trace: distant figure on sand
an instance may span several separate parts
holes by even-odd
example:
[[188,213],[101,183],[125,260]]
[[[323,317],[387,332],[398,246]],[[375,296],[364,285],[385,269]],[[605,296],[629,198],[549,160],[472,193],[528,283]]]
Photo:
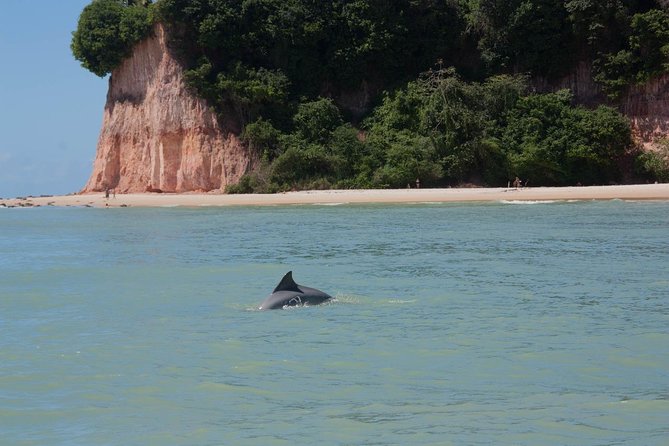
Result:
[[105,199],[108,199],[110,195],[110,189],[108,188],[106,188],[105,193]]
[[516,175],[514,182],[513,180],[513,184],[514,188],[518,189],[522,184],[521,180]]

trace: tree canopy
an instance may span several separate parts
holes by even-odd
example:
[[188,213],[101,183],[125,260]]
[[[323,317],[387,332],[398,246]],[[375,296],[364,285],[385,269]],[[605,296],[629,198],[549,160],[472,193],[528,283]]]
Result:
[[93,2],[85,7],[79,18],[77,29],[73,34],[71,46],[74,57],[81,62],[83,67],[101,77],[107,75],[123,61],[130,53],[133,46],[150,32],[152,24],[152,17],[148,8],[150,2],[146,0],[93,0]]

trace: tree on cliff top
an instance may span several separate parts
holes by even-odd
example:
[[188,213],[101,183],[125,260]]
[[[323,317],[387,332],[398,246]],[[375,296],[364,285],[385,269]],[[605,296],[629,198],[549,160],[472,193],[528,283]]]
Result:
[[149,34],[153,21],[151,12],[149,8],[150,2],[145,0],[93,0],[93,2],[84,8],[79,18],[77,29],[73,33],[71,47],[74,57],[81,62],[82,66],[100,77],[107,75],[122,62],[125,58],[129,56],[134,45]]

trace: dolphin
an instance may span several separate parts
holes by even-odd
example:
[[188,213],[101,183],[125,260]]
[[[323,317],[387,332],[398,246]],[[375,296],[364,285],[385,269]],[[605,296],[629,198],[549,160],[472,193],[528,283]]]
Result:
[[271,294],[265,300],[260,306],[258,310],[281,309],[287,306],[310,305],[318,305],[332,299],[331,296],[319,290],[303,286],[296,284],[292,277],[292,271],[289,271],[282,279]]

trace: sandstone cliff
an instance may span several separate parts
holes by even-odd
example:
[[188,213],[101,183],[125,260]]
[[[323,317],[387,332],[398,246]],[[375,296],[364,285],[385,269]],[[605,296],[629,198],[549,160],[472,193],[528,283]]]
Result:
[[188,92],[183,81],[183,70],[168,47],[165,27],[156,24],[153,35],[136,46],[131,57],[124,61],[111,75],[106,105],[92,174],[83,192],[101,191],[107,188],[114,188],[119,192],[138,192],[151,191],[174,192],[222,190],[226,185],[236,183],[252,166],[252,157],[236,135],[223,129],[207,103]]
[[[654,78],[645,84],[631,86],[621,99],[618,105],[619,110],[630,119],[631,128],[635,141],[646,150],[652,150],[659,141],[669,138],[669,73]],[[556,82],[549,82],[544,79],[534,79],[534,87],[539,91],[553,91],[558,89],[567,88],[571,90],[577,102],[589,106],[595,106],[607,101],[598,84],[593,80],[592,66],[588,63],[583,62],[578,64],[575,71]]]
[[634,136],[645,150],[652,150],[656,143],[661,140],[669,139],[669,75],[665,74],[642,85],[630,88],[623,102],[621,111],[630,118]]

